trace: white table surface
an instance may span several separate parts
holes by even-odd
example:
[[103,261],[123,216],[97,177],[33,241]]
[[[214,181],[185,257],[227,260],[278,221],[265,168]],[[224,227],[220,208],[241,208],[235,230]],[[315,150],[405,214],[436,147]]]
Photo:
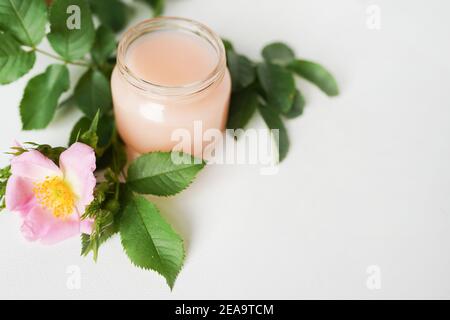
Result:
[[[256,168],[249,166],[212,166],[203,171],[191,188],[174,198],[157,201],[163,213],[186,240],[188,252],[186,263],[172,293],[158,274],[134,268],[123,253],[118,236],[102,247],[98,263],[79,256],[80,245],[77,237],[50,248],[25,241],[19,231],[20,219],[6,211],[0,217],[0,298],[136,298],[140,299],[205,298],[376,298],[450,298],[450,46],[449,39],[450,25],[448,1],[332,0],[168,0],[166,14],[189,17],[204,22],[223,36],[232,40],[239,51],[256,59],[263,44],[275,40],[282,40],[291,44],[300,56],[323,63],[336,75],[342,94],[337,98],[329,99],[311,85],[300,82],[308,102],[304,117],[288,122],[292,149],[277,175],[263,177]],[[1,123],[0,150],[7,150],[14,139],[59,145],[65,144],[72,125],[81,114],[77,111],[59,116],[46,131],[21,132],[18,105],[29,75],[14,84],[0,87]],[[374,30],[367,27],[367,7],[377,4],[381,10],[381,29]],[[369,266],[378,266],[381,287],[377,289],[366,285]],[[73,265],[81,273],[81,287],[75,291],[66,285]],[[42,71],[50,61],[40,56],[32,74]],[[259,127],[262,121],[256,116],[252,125]],[[6,165],[7,157],[1,156],[0,165]],[[144,11],[135,20],[146,17]]]

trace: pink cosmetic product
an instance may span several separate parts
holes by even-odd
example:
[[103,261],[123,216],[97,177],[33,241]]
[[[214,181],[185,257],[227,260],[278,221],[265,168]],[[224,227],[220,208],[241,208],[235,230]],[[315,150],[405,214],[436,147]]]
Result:
[[114,109],[118,131],[130,151],[135,154],[157,151],[170,151],[181,142],[173,138],[173,133],[180,128],[191,135],[191,143],[183,147],[183,151],[194,154],[194,145],[199,143],[204,145],[201,134],[196,133],[194,138],[194,127],[200,123],[203,131],[210,129],[225,130],[231,91],[231,80],[226,65],[226,53],[221,39],[207,27],[197,22],[181,18],[163,17],[145,21],[128,30],[123,37],[118,48],[117,64],[113,72],[111,81]]

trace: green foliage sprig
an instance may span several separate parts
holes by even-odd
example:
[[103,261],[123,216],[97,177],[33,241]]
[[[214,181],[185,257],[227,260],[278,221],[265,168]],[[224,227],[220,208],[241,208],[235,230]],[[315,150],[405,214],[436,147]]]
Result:
[[[97,259],[100,246],[119,232],[124,251],[135,266],[145,269],[156,271],[165,278],[169,286],[173,288],[177,276],[183,266],[185,255],[183,240],[164,219],[155,205],[143,195],[166,196],[172,196],[184,190],[192,183],[196,176],[205,166],[204,162],[189,155],[181,153],[158,152],[145,154],[132,161],[129,168],[125,171],[126,155],[123,144],[115,131],[111,132],[108,145],[104,146],[99,143],[104,138],[99,135],[105,134],[100,128],[99,111],[87,128],[79,128],[73,142],[78,141],[89,145],[94,149],[97,156],[97,182],[94,192],[94,200],[88,205],[81,219],[93,219],[94,223],[91,235],[81,234],[81,255],[85,256],[92,252],[95,261]],[[10,153],[15,157],[31,150],[37,150],[57,164],[61,154],[67,148],[31,143],[25,143],[24,146],[13,147]],[[10,166],[0,169],[0,209],[4,208],[6,185],[8,180],[11,175]],[[106,169],[99,165],[103,162],[107,163]],[[103,160],[108,152],[110,161]],[[172,161],[172,157],[176,157],[178,162]]]
[[[114,130],[111,134],[110,143],[106,148],[98,143],[102,140],[98,112],[87,130],[79,129],[77,135],[80,141],[93,147],[100,156],[98,162],[102,162],[109,149],[111,154],[108,168],[104,172],[104,180],[96,185],[94,201],[87,208],[83,218],[95,218],[93,231],[91,235],[82,235],[82,256],[92,252],[96,261],[99,247],[112,236],[116,233],[120,233],[122,244],[126,253],[133,264],[141,268],[154,270],[166,278],[168,285],[172,288],[176,278],[183,264],[185,253],[182,239],[163,218],[155,205],[141,195],[172,196],[182,191],[192,182],[199,171],[205,167],[204,162],[189,155],[180,153],[155,152],[142,155],[133,161],[125,173],[126,155],[122,142]],[[178,164],[171,160],[175,155],[180,162]]]
[[10,166],[3,167],[5,168],[0,169],[0,210],[4,209],[5,207],[5,197],[7,181],[11,175]]
[[[47,127],[52,120],[59,105],[75,104],[91,121],[99,108],[102,115],[111,113],[112,103],[109,80],[115,61],[114,53],[117,45],[114,32],[124,29],[134,9],[120,0],[0,0],[0,84],[6,84],[16,81],[32,69],[36,60],[36,53],[48,56],[59,62],[49,66],[46,71],[33,77],[27,84],[20,106],[22,125],[24,130],[42,129]],[[61,103],[61,96],[71,88],[68,65],[78,66],[87,69],[76,84],[73,95]],[[164,7],[164,0],[138,0],[151,6],[155,15],[161,14]],[[54,52],[48,52],[38,47],[46,36]],[[68,7],[77,6],[81,12],[70,11],[74,16],[68,20]],[[77,14],[81,25],[73,28],[68,28],[67,22],[76,22]],[[101,24],[96,28],[93,20],[98,20]],[[51,32],[46,33],[46,28],[49,23]]]
[[262,51],[264,62],[255,62],[243,55],[236,52],[230,41],[224,40],[227,55],[227,59],[233,85],[233,90],[227,127],[231,129],[243,129],[258,109],[269,129],[278,130],[279,154],[280,162],[286,157],[290,145],[288,133],[284,124],[284,119],[292,119],[302,115],[305,104],[305,100],[300,90],[296,88],[295,76],[299,76],[313,83],[329,96],[335,96],[339,94],[338,86],[333,76],[322,66],[313,62],[296,58],[294,51],[286,44],[278,42],[267,45]]

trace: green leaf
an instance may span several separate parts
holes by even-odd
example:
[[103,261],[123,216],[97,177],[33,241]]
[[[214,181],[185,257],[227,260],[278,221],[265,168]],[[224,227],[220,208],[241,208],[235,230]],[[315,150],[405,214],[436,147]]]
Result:
[[25,89],[24,95],[20,104],[20,113],[24,130],[39,129],[43,129],[49,124],[53,117],[60,97],[62,93],[68,90],[70,85],[69,72],[65,65],[61,65],[53,64],[48,67],[44,73],[36,76],[29,81]]
[[153,15],[154,17],[159,16],[163,13],[165,5],[165,0],[140,0],[145,2],[151,6],[153,10]]
[[98,147],[103,148],[109,146],[112,140],[114,130],[115,126],[114,121],[114,117],[111,115],[103,115],[100,119],[97,131],[97,134],[99,138],[98,143]]
[[[98,184],[97,185],[94,192],[94,199],[87,207],[82,217],[84,219],[89,218],[94,219],[93,229],[90,235],[82,235],[82,255],[86,255],[92,251],[94,256],[94,260],[97,261],[99,247],[115,234],[119,231],[119,225],[121,216],[120,209],[119,193],[120,188],[117,188],[117,182],[113,181],[107,180]],[[105,176],[107,178],[106,173]]]
[[55,51],[68,61],[73,61],[82,58],[91,50],[95,37],[95,31],[90,9],[86,0],[56,0],[51,7],[50,12],[50,17],[51,31],[47,38]]
[[100,72],[96,70],[90,69],[79,80],[75,88],[74,95],[78,106],[88,118],[93,119],[99,109],[101,114],[105,113],[112,108],[112,100],[110,84],[107,78]]
[[116,44],[115,35],[108,27],[104,26],[100,26],[97,30],[94,45],[91,51],[92,56],[95,62],[99,65],[105,63],[108,59],[112,55],[116,48]]
[[[81,234],[81,256],[87,256],[89,253],[90,252],[94,250],[94,248],[93,244],[91,240],[91,236],[88,234]],[[95,252],[94,253],[95,255]]]
[[280,42],[276,42],[268,45],[263,49],[262,54],[265,60],[270,63],[282,65],[286,65],[295,60],[295,54],[293,50],[285,44]]
[[56,164],[58,164],[61,153],[65,151],[67,149],[63,147],[53,147],[47,144],[43,144],[45,145],[37,145],[32,148],[38,151],[45,156],[51,160]]
[[71,107],[76,106],[76,102],[74,97],[75,96],[71,95],[59,103],[58,108],[62,109],[66,108],[70,108]]
[[116,132],[113,136],[113,139],[111,147],[112,151],[112,163],[111,168],[117,175],[121,175],[122,171],[126,165],[128,160],[128,157],[126,152],[125,145]]
[[179,152],[153,152],[141,156],[132,162],[128,169],[128,173],[127,184],[133,191],[144,194],[151,194],[161,196],[168,196],[176,194],[182,191],[191,183],[198,172],[205,166],[204,162],[189,155]]
[[278,151],[279,161],[280,162],[284,160],[288,152],[290,143],[287,131],[277,111],[270,107],[269,106],[260,104],[259,110],[265,122],[269,129],[275,130],[279,130],[271,133],[278,147]]
[[227,53],[227,62],[229,70],[231,75],[233,90],[235,91],[247,87],[254,82],[255,78],[255,68],[253,63],[246,57],[229,50]]
[[133,195],[125,204],[125,208],[121,219],[120,228],[121,241],[125,251],[132,263],[141,268],[153,270],[164,276],[170,288],[172,289],[177,276],[182,268],[185,255],[182,239],[161,216],[156,206],[143,197]]
[[153,15],[154,17],[159,16],[164,12],[165,4],[165,0],[150,0],[150,3],[153,9]]
[[300,76],[308,80],[313,83],[317,86],[325,93],[329,96],[337,96],[339,93],[339,91],[337,83],[333,76],[322,66],[316,63],[310,61],[302,60],[296,60],[289,64],[288,68]]
[[258,66],[257,72],[259,80],[266,94],[268,103],[270,105],[280,112],[286,113],[291,109],[296,90],[294,77],[291,72],[278,65],[267,63],[263,63]]
[[103,65],[99,66],[99,70],[107,79],[111,79],[112,73],[116,64],[116,60],[115,57],[111,57],[113,58],[109,58]]
[[[99,148],[104,148],[108,146],[111,142],[112,137],[114,129],[114,121],[113,117],[108,115],[103,115],[98,122],[98,127],[95,132],[98,137],[97,143]],[[93,122],[94,121],[86,117],[82,117],[74,126],[71,132],[69,141],[69,145],[74,143],[89,130]]]
[[223,44],[227,53],[229,52],[227,51],[234,51],[234,47],[232,43],[228,40],[226,39],[222,39]]
[[251,118],[257,108],[259,104],[259,97],[257,92],[253,88],[249,88],[232,94],[230,105],[229,115],[228,119],[227,128],[232,129],[237,129],[244,128],[247,124]]
[[78,141],[81,135],[88,130],[89,130],[90,125],[92,120],[86,117],[81,117],[76,123],[72,129],[69,139],[68,146],[69,144],[69,146]]
[[91,252],[93,252],[94,261],[97,261],[99,248],[113,236],[118,232],[118,227],[110,220],[113,220],[113,217],[111,213],[107,211],[102,213],[101,221],[96,219],[94,224],[94,228],[101,231],[96,231],[89,235],[87,234],[82,234],[81,237],[82,248],[81,249],[81,256],[87,256]]
[[80,135],[79,140],[81,142],[90,146],[95,150],[97,149],[98,141],[99,139],[97,133],[98,126],[99,120],[99,112],[97,112],[89,127],[89,129]]
[[101,23],[109,27],[113,30],[117,32],[123,29],[126,25],[128,16],[131,12],[128,6],[122,2],[118,0],[89,0],[90,5],[93,13],[98,17]]
[[101,157],[97,157],[97,169],[100,170],[106,168],[110,168],[115,174],[120,175],[124,172],[121,172],[127,163],[128,157],[125,148],[124,143],[121,141],[114,128],[114,132],[113,133],[111,142]]
[[47,20],[47,8],[44,1],[40,0],[0,0],[0,30],[8,31],[18,40],[23,44],[33,47],[39,44],[45,35],[45,28]]
[[7,84],[12,82],[18,79],[30,71],[35,63],[36,57],[35,53],[31,51],[27,52],[22,49],[20,45],[13,37],[6,33],[0,33],[0,84]]
[[9,166],[3,167],[5,168],[0,169],[0,211],[4,209],[5,209],[6,205],[5,204],[5,200],[6,188],[8,180],[10,177],[12,173],[11,172],[11,167]]
[[284,114],[285,117],[291,119],[298,117],[298,116],[302,115],[304,108],[305,104],[305,101],[303,96],[299,90],[297,90],[294,99],[293,105],[290,111]]

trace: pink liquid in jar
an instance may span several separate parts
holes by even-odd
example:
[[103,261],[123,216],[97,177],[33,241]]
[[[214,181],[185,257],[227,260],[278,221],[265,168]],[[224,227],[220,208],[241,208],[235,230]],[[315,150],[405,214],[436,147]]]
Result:
[[118,131],[128,148],[137,153],[144,153],[154,151],[171,151],[176,145],[180,145],[180,140],[174,139],[173,132],[181,129],[190,135],[190,143],[184,143],[183,151],[200,156],[194,148],[194,144],[204,144],[198,130],[200,124],[202,132],[209,129],[225,130],[231,91],[231,80],[227,69],[224,49],[220,38],[203,25],[190,20],[178,18],[158,18],[143,22],[127,32],[119,45],[118,62],[113,72],[111,81],[114,109]]

